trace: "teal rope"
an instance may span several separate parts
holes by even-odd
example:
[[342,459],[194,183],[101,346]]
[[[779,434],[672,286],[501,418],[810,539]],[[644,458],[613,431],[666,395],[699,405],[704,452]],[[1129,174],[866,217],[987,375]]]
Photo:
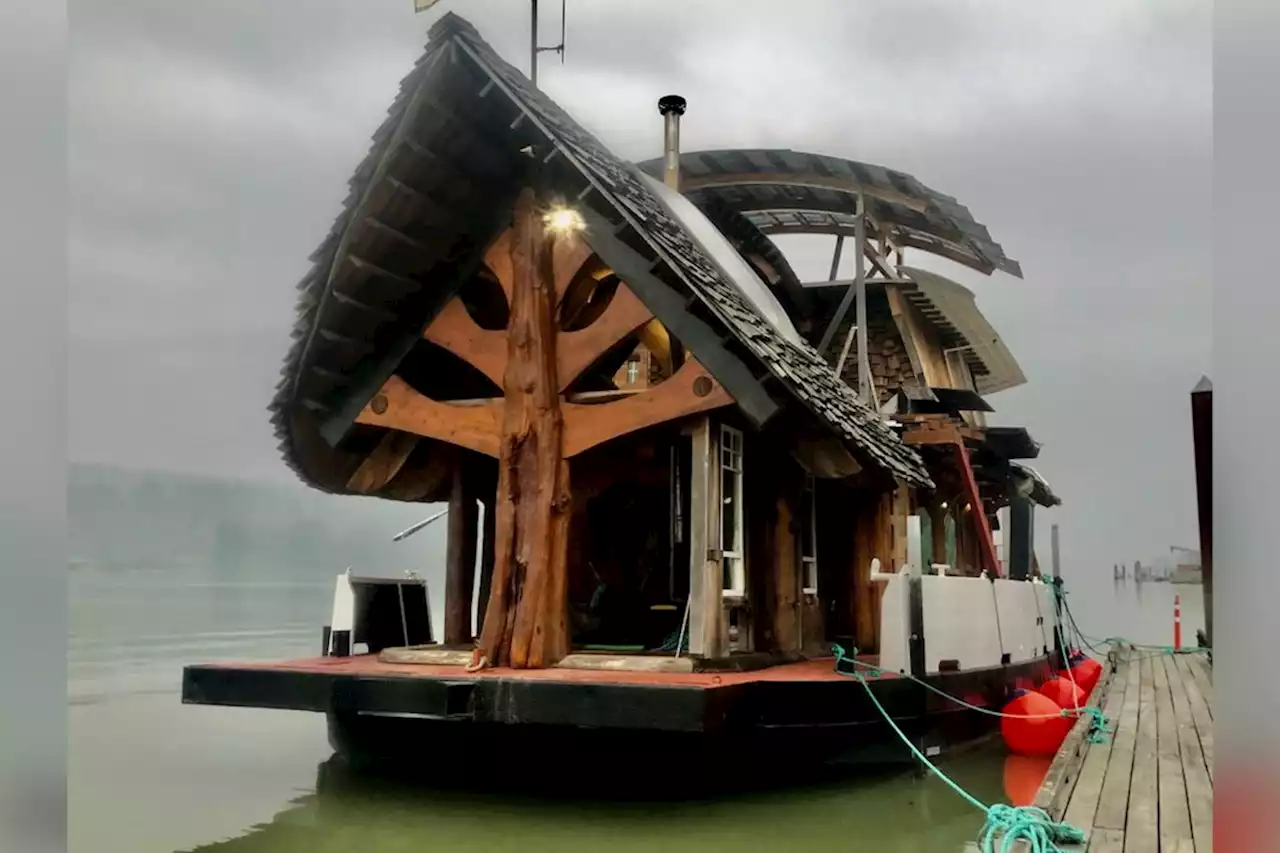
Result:
[[[983,853],[1011,853],[1019,840],[1028,842],[1031,853],[1067,853],[1058,843],[1077,844],[1084,841],[1084,832],[1069,824],[1054,822],[1044,810],[1033,807],[1014,807],[1002,804],[988,806],[968,792],[934,765],[910,740],[884,708],[860,671],[854,670],[850,675],[861,683],[874,706],[892,729],[918,760],[957,794],[976,808],[985,812],[986,820],[980,838]],[[832,648],[838,660],[850,660],[842,648],[837,645]],[[1000,845],[997,850],[996,844],[999,839]]]
[[[1188,654],[1211,653],[1212,648],[1201,646],[1177,648],[1171,645],[1145,644],[1135,642],[1123,637],[1096,638],[1085,634],[1079,627],[1066,599],[1067,593],[1060,585],[1054,584],[1054,591],[1076,635],[1082,641],[1078,645],[1089,648],[1099,654],[1104,654],[1092,644],[1110,646],[1127,645],[1136,650],[1150,650],[1153,657],[1165,654]],[[1058,630],[1062,632],[1062,625],[1058,624]],[[1064,646],[1064,650],[1070,646]]]
[[[1044,719],[1076,716],[1080,714],[1089,714],[1101,719],[1101,727],[1105,730],[1107,723],[1105,716],[1096,708],[1087,707],[1062,709],[1058,714],[1009,714],[973,704],[946,692],[907,672],[901,671],[897,675],[917,684],[957,705],[975,712],[999,718]],[[882,675],[884,671],[873,665],[856,659],[857,648],[853,648],[853,656],[846,653],[842,647],[835,645],[833,651],[837,661],[837,672],[841,660],[866,671],[869,676],[876,677]]]

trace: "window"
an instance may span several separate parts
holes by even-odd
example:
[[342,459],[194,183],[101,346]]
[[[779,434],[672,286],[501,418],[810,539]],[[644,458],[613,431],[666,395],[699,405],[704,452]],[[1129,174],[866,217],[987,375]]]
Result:
[[801,556],[803,587],[803,593],[816,595],[818,586],[818,573],[816,547],[816,534],[815,481],[813,475],[806,475],[804,487],[801,494],[800,516],[799,520],[801,528]]
[[722,425],[720,431],[720,494],[721,504],[720,547],[723,571],[722,589],[725,596],[740,597],[746,594],[743,539],[743,434],[734,428]]
[[627,384],[632,385],[636,384],[639,378],[639,373],[640,365],[638,360],[632,359],[627,362],[626,367],[626,377]]

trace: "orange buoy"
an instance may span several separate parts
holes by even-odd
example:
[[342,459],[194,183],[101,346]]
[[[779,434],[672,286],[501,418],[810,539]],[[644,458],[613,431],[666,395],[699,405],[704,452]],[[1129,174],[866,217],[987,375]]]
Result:
[[1067,736],[1073,722],[1070,718],[1061,716],[1062,707],[1042,693],[1026,691],[1019,694],[1003,708],[1001,722],[1001,731],[1007,747],[1014,753],[1029,756],[1053,756]]
[[1027,807],[1032,805],[1054,758],[1047,756],[1032,756],[1013,754],[1005,757],[1003,772],[1004,791],[1009,805],[1016,807]]
[[1084,706],[1088,700],[1088,696],[1078,683],[1073,683],[1068,677],[1054,677],[1047,681],[1039,688],[1039,692],[1055,702],[1060,709],[1072,709]]
[[[1087,657],[1071,664],[1069,680],[1073,680],[1084,692],[1087,696],[1091,694],[1101,676],[1103,670],[1102,666],[1098,661]],[[1069,678],[1065,670],[1059,673],[1061,678]]]

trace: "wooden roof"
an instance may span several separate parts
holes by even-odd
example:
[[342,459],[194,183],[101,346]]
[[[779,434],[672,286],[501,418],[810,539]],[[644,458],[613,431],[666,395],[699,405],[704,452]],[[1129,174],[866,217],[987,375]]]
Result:
[[506,225],[515,193],[528,182],[532,162],[545,185],[576,206],[589,224],[585,239],[732,395],[748,417],[762,424],[786,402],[796,402],[847,442],[860,460],[913,485],[932,485],[921,458],[852,393],[814,349],[784,340],[650,190],[635,167],[619,159],[491,49],[468,22],[449,12],[432,28],[426,52],[407,76],[364,161],[356,169],[345,204],[301,284],[294,338],[270,409],[283,456],[305,482],[340,493],[355,462],[342,448],[357,414],[419,342],[424,328],[462,285],[478,273],[486,245]]

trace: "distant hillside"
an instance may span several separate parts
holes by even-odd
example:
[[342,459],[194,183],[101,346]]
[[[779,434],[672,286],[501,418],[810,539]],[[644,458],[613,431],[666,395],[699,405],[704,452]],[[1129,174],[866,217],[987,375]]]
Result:
[[180,473],[127,470],[95,465],[72,465],[68,472],[68,521],[71,563],[88,562],[100,567],[190,568],[224,574],[336,574],[352,564],[359,571],[386,573],[411,568],[419,571],[441,561],[443,553],[444,524],[434,525],[402,543],[391,543],[391,536],[433,512],[434,507],[328,495],[297,485],[224,480]]

